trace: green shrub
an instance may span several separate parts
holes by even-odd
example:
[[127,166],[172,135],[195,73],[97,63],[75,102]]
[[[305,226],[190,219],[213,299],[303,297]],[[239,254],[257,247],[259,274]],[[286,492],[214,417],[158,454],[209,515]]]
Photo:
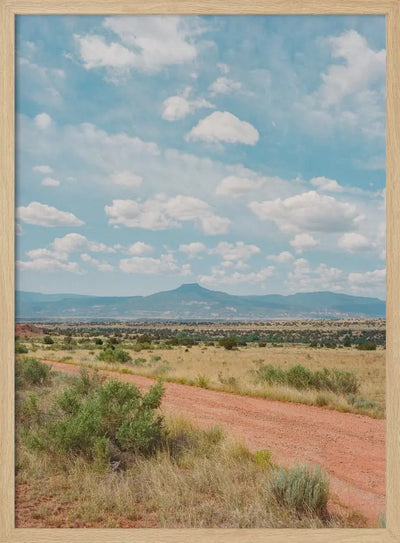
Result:
[[54,341],[50,336],[46,335],[43,340],[43,343],[46,345],[50,345],[54,344]]
[[238,344],[237,340],[233,337],[224,337],[219,340],[219,345],[223,347],[227,350],[231,350],[236,347],[238,346]]
[[40,362],[39,360],[33,358],[31,359],[27,359],[17,362],[16,367],[16,379],[17,385],[29,384],[34,385],[40,385],[45,383],[49,381],[52,371],[50,367]]
[[108,362],[114,362],[125,363],[131,361],[132,359],[129,353],[121,348],[116,348],[108,347],[102,351],[97,355],[98,360]]
[[279,504],[292,510],[300,514],[315,514],[321,518],[325,517],[327,513],[327,505],[329,494],[329,483],[326,474],[321,470],[320,466],[315,467],[298,465],[295,467],[286,469],[281,468],[275,472],[268,483],[267,492],[273,496]]
[[282,383],[282,384],[286,382],[286,372],[282,369],[278,367],[274,366],[270,364],[260,364],[258,368],[254,372],[257,380],[262,382],[266,382],[270,384],[277,383]]
[[99,346],[103,345],[103,340],[100,338],[96,338],[95,341],[95,345],[101,345]]
[[18,354],[27,354],[28,352],[28,348],[25,346],[19,343],[16,343],[15,346],[15,353]]
[[365,342],[360,344],[355,347],[359,350],[367,350],[369,351],[376,350],[377,347],[375,343],[371,342]]
[[145,395],[133,384],[112,380],[101,384],[102,378],[97,374],[90,375],[84,371],[79,379],[57,396],[49,410],[52,414],[36,431],[35,439],[30,441],[32,447],[39,448],[60,457],[68,453],[83,456],[101,464],[111,459],[111,450],[116,454],[128,451],[140,454],[150,454],[160,447],[163,418],[155,412],[159,406],[163,393],[162,383],[156,383]]
[[313,372],[307,368],[299,364],[290,368],[286,373],[286,380],[288,385],[293,387],[297,389],[304,389],[309,388],[313,386]]
[[285,384],[299,390],[306,389],[326,390],[341,394],[353,394],[357,392],[359,388],[359,383],[356,376],[352,372],[339,370],[332,368],[325,368],[321,370],[313,371],[301,365],[297,365],[292,367],[286,371],[282,368],[276,367],[270,364],[262,364],[255,362],[259,364],[257,369],[253,372],[257,381],[272,384]]

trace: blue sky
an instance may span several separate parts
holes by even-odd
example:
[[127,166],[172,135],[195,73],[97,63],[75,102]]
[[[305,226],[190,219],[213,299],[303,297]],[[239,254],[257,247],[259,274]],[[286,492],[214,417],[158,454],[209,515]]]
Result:
[[190,282],[236,294],[259,294],[325,290],[385,298],[385,18],[378,16],[111,16],[18,16],[16,26],[16,101],[17,123],[16,193],[17,243],[17,288],[22,290],[110,295],[148,294]]

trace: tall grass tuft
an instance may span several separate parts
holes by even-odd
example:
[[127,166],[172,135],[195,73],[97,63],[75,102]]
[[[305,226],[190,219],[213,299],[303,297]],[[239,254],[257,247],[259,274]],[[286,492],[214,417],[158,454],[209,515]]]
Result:
[[282,467],[276,471],[269,481],[267,487],[267,492],[275,498],[278,503],[300,514],[305,514],[316,515],[320,518],[325,518],[327,514],[327,505],[329,494],[329,484],[327,476],[319,466],[298,465],[295,467],[286,469]]

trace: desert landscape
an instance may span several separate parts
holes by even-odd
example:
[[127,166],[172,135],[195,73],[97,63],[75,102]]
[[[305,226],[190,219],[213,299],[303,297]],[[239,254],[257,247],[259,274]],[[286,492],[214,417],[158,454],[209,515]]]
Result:
[[[380,526],[384,520],[385,321],[381,319],[349,319],[329,321],[275,321],[251,323],[131,322],[80,322],[16,324],[18,437],[17,472],[17,521],[19,526],[232,527]],[[76,389],[102,387],[102,380],[132,385],[148,395],[159,385],[163,390],[153,407],[163,420],[157,434],[160,442],[152,452],[123,450],[114,436],[105,450],[97,451],[98,441],[91,444],[64,425],[71,416],[71,405],[62,407],[67,398],[74,406]],[[319,499],[314,503],[312,496],[317,487]]]

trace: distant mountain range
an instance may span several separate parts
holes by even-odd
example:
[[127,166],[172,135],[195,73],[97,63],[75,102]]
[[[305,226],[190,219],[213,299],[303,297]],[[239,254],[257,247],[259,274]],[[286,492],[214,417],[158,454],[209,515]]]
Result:
[[45,294],[30,292],[16,291],[16,317],[18,321],[71,320],[239,320],[298,319],[321,318],[330,319],[334,318],[385,317],[386,303],[378,298],[361,297],[329,292],[320,292],[300,293],[286,296],[280,295],[231,295],[223,292],[210,290],[195,284],[184,284],[173,290],[160,292],[147,296],[131,296],[115,297],[63,294]]

